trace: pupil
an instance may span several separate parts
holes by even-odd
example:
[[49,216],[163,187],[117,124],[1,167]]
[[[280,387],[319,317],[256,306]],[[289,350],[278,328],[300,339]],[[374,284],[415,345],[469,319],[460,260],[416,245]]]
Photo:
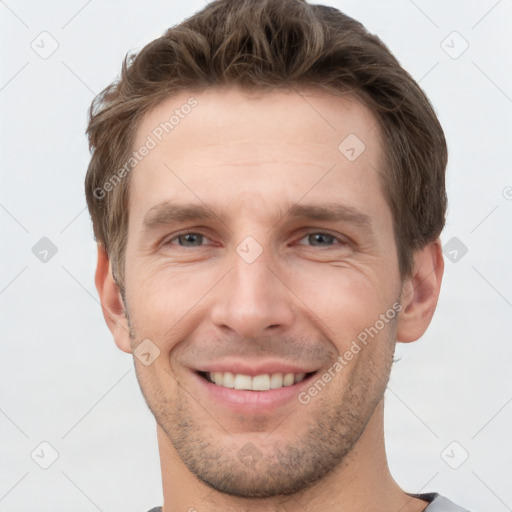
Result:
[[323,234],[314,234],[313,237],[313,245],[317,242],[319,242],[321,244],[323,242],[330,242],[332,238],[332,236],[331,235]]
[[200,245],[197,243],[193,243],[199,241],[200,243],[201,237],[200,239],[201,235],[191,233],[183,236],[181,238],[185,240],[185,245]]

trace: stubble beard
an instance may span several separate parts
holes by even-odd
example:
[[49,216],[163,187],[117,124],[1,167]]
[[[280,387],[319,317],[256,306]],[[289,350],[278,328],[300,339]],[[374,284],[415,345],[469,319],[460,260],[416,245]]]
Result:
[[[192,414],[191,395],[178,384],[176,396],[172,397],[160,386],[158,380],[149,381],[136,364],[137,378],[147,405],[183,463],[193,475],[205,484],[221,493],[242,498],[267,498],[295,494],[308,488],[342,466],[359,439],[384,395],[392,365],[397,322],[395,318],[389,325],[387,336],[372,340],[373,345],[362,350],[374,350],[374,357],[359,366],[359,371],[354,371],[335,401],[325,399],[327,394],[319,396],[306,405],[297,403],[299,407],[315,407],[307,426],[299,438],[291,442],[279,442],[280,435],[286,427],[294,433],[293,422],[293,413],[266,438],[266,446],[258,448],[257,440],[253,444],[262,456],[252,463],[244,463],[238,453],[241,447],[236,441],[236,435],[230,436],[202,408],[208,427]],[[133,342],[138,338],[130,325],[130,334]],[[271,437],[275,436],[276,442],[269,448]],[[329,386],[337,385],[335,379]],[[321,378],[320,371],[315,378]],[[383,344],[382,349],[376,344]],[[211,432],[218,432],[217,437]]]

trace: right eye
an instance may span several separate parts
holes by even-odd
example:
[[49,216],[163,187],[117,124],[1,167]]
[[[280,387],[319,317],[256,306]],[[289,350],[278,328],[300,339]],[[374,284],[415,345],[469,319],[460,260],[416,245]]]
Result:
[[[200,233],[194,232],[186,232],[176,235],[167,241],[166,241],[164,245],[177,245],[183,247],[197,247],[202,246],[205,239],[208,240],[210,239],[204,235]],[[177,241],[177,244],[172,242]]]

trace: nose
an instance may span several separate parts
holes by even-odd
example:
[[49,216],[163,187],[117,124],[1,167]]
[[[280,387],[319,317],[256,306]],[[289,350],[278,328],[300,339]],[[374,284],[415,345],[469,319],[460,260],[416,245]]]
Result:
[[237,254],[234,258],[234,266],[223,281],[221,286],[217,290],[211,317],[215,326],[223,331],[230,330],[245,338],[254,338],[283,330],[293,325],[294,320],[293,299],[293,293],[287,286],[284,278],[278,270],[273,270],[279,266],[271,265],[270,257],[264,252],[250,264]]

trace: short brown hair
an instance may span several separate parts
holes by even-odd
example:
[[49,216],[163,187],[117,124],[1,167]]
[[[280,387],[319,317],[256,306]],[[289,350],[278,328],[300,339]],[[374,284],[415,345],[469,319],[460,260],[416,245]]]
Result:
[[125,56],[119,79],[105,88],[94,100],[90,108],[87,132],[92,155],[85,182],[86,196],[97,242],[103,245],[111,260],[115,278],[122,291],[124,287],[124,258],[127,234],[129,174],[114,187],[105,187],[106,183],[119,178],[119,171],[129,159],[136,130],[145,114],[164,100],[183,91],[235,85],[248,89],[268,89],[303,87],[318,87],[335,94],[353,94],[371,109],[378,120],[386,146],[382,185],[392,212],[400,273],[403,279],[412,273],[413,251],[436,239],[444,228],[446,207],[445,176],[447,149],[442,128],[426,95],[380,40],[365,29],[363,25],[332,7],[308,4],[305,0],[216,0],[180,24],[168,29],[163,36],[146,45],[139,53]]

